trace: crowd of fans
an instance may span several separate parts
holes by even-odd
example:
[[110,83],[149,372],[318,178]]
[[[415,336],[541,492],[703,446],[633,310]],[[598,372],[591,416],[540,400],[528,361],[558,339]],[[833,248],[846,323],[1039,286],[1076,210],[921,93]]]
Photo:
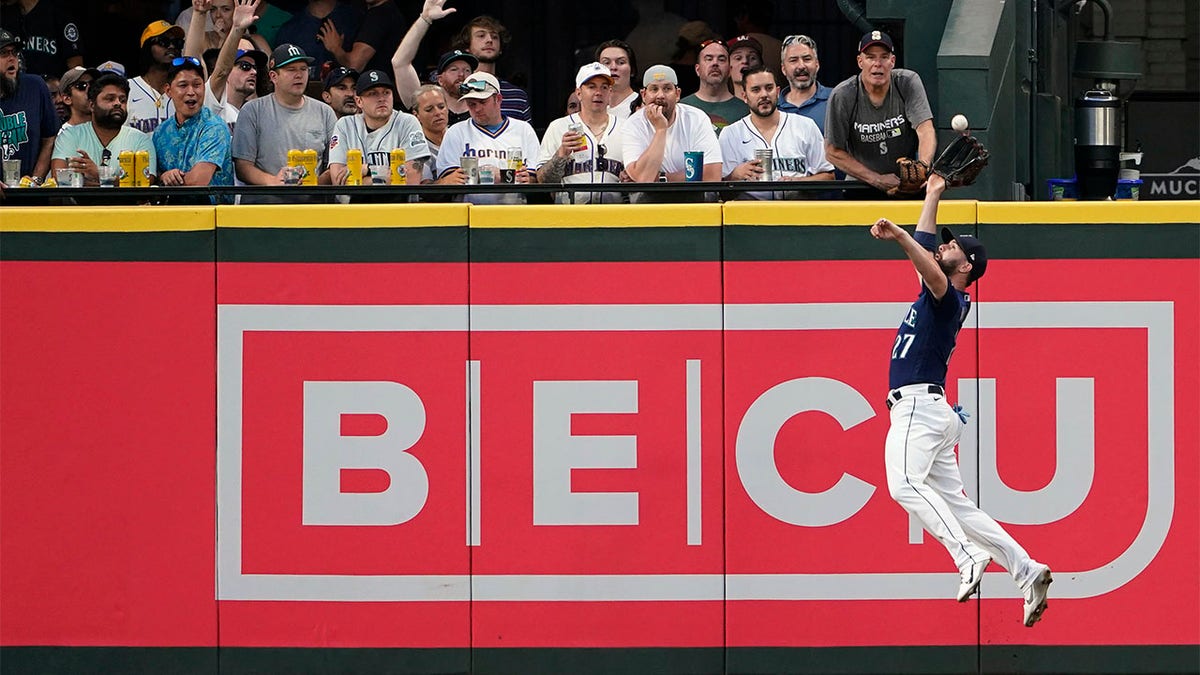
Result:
[[[6,8],[0,39],[0,138],[6,170],[19,166],[19,175],[4,175],[6,185],[41,185],[68,168],[82,175],[83,185],[98,185],[123,152],[143,152],[149,158],[145,179],[166,186],[279,185],[306,183],[367,185],[373,182],[464,185],[494,183],[587,184],[589,189],[560,192],[559,202],[618,202],[630,200],[629,191],[603,191],[602,184],[672,181],[816,181],[847,177],[894,195],[900,156],[931,162],[937,145],[931,111],[919,74],[895,67],[894,43],[885,32],[867,32],[858,44],[858,73],[832,88],[819,83],[818,44],[805,34],[776,39],[758,31],[723,40],[701,22],[688,22],[679,29],[677,58],[640,69],[636,50],[621,38],[602,42],[578,72],[564,114],[535,131],[528,92],[506,80],[496,66],[512,38],[496,18],[481,15],[468,20],[432,73],[419,73],[413,62],[430,28],[457,11],[444,0],[426,0],[416,20],[407,23],[392,0],[366,0],[365,12],[337,0],[313,0],[292,16],[262,0],[197,0],[173,22],[159,19],[143,29],[137,69],[111,61],[88,66],[79,47],[79,27],[47,1],[17,0],[21,16]],[[474,203],[517,203],[519,195],[490,191],[462,197]],[[763,190],[740,193],[748,199],[787,199],[796,192]],[[299,170],[297,160],[304,151],[316,152],[316,169]]]

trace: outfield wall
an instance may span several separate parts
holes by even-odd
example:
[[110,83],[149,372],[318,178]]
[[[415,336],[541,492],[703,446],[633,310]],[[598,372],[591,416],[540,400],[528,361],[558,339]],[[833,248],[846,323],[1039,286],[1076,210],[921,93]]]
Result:
[[1024,629],[1019,592],[999,567],[989,569],[979,602],[953,603],[958,576],[947,553],[888,498],[882,462],[887,365],[896,327],[918,291],[915,276],[895,244],[872,240],[866,226],[880,216],[915,224],[919,203],[533,207],[434,205],[0,210],[0,668],[5,672],[363,672],[454,673],[1195,672],[1200,654],[1200,424],[1200,217],[1193,202],[1016,204],[949,201],[941,207],[941,223],[980,235],[992,258],[951,365],[947,395],[973,412],[959,454],[969,493],[1056,573],[1045,621]]

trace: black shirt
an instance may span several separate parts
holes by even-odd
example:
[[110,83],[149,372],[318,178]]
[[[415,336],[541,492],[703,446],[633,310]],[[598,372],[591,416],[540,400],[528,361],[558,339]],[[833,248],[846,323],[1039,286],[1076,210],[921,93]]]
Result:
[[67,69],[67,59],[76,56],[82,56],[82,45],[79,25],[71,15],[61,8],[52,0],[42,0],[27,14],[23,16],[17,4],[5,5],[0,15],[0,25],[21,38],[24,44],[22,56],[26,72],[47,77],[61,77]]
[[374,48],[375,52],[364,67],[363,72],[374,69],[382,70],[387,73],[392,73],[391,59],[405,33],[407,26],[400,11],[392,0],[388,0],[377,6],[368,8],[354,41],[366,43]]

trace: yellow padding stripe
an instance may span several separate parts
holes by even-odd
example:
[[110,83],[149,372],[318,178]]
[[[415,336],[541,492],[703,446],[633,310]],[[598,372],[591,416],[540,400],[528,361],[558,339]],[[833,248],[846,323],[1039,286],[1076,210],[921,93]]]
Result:
[[1024,203],[980,202],[978,212],[979,223],[1001,224],[1016,223],[1192,223],[1200,221],[1200,208],[1195,201],[1121,201],[1054,202]]
[[219,228],[329,228],[352,229],[416,227],[467,227],[469,205],[463,204],[322,204],[318,205],[252,205],[220,206],[216,208],[216,221]]
[[[737,201],[724,203],[724,223],[728,225],[804,226],[809,225],[827,226],[832,225],[861,226],[873,224],[881,217],[885,217],[899,224],[915,224],[919,218],[922,201],[876,201],[837,203],[810,201],[769,202]],[[939,223],[943,225],[952,224],[972,224],[976,222],[977,202],[973,200],[943,200],[939,206]]]
[[717,227],[721,225],[721,204],[676,205],[641,205],[503,205],[471,206],[471,228],[597,228],[680,227],[694,226]]
[[74,207],[63,206],[59,207],[0,207],[0,231],[11,232],[165,232],[214,230],[214,213],[212,207]]

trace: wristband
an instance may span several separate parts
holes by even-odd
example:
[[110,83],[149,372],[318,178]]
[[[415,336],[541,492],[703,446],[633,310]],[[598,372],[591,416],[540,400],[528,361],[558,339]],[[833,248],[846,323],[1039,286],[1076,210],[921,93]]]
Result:
[[423,14],[419,14],[420,18],[424,21],[430,26],[433,26],[433,21],[428,18]]

